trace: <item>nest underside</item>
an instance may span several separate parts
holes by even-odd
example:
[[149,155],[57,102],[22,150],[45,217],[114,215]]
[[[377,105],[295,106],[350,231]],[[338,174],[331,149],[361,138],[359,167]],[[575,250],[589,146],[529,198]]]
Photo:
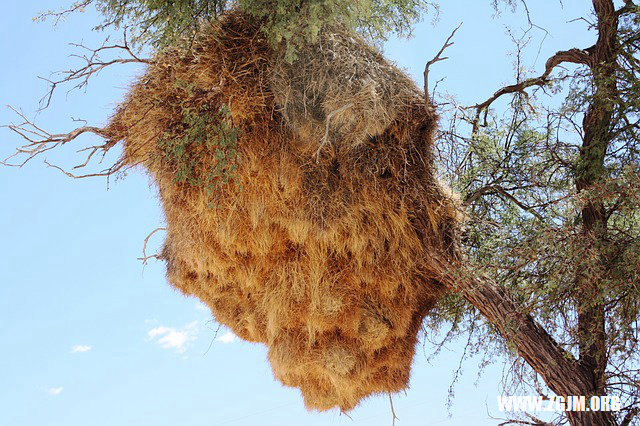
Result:
[[[166,217],[168,232],[162,253],[172,286],[207,303],[216,319],[245,340],[266,344],[275,377],[286,385],[300,388],[308,409],[351,409],[363,398],[374,393],[399,391],[407,387],[417,336],[424,317],[443,294],[443,264],[455,254],[458,222],[455,200],[435,178],[431,146],[437,117],[412,82],[358,37],[339,27],[321,34],[318,43],[300,50],[297,61],[291,64],[261,36],[258,25],[239,13],[230,13],[199,40],[191,55],[165,51],[135,86],[112,120],[111,129],[124,143],[124,160],[131,165],[143,165],[157,185]],[[226,107],[237,136],[231,158],[216,145],[185,143],[177,154],[189,160],[188,179],[176,179],[176,158],[167,156],[167,144],[193,132],[185,123],[185,118],[209,112],[217,114]],[[223,169],[230,176],[211,178],[211,171]]]

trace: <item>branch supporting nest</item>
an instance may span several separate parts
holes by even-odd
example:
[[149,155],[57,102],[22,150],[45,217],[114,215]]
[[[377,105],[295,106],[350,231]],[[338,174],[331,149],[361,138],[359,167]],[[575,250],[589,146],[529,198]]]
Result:
[[[113,129],[85,125],[77,128],[67,133],[51,133],[45,130],[26,117],[24,113],[11,106],[8,107],[22,120],[19,124],[2,125],[20,136],[26,143],[16,149],[14,153],[0,162],[4,166],[21,167],[36,157],[76,139],[83,134],[93,134],[105,140],[103,144],[90,146],[77,151],[86,153],[86,157],[83,162],[73,167],[73,170],[80,169],[88,165],[97,152],[102,154],[101,163],[109,150],[121,139],[121,135],[116,135]],[[40,110],[46,109],[51,103],[55,90],[61,85],[69,83],[73,85],[69,91],[86,87],[92,77],[111,65],[132,63],[153,64],[152,60],[139,57],[130,46],[127,36],[127,28],[124,27],[122,41],[117,43],[110,43],[108,36],[99,48],[88,48],[82,44],[73,43],[69,44],[79,49],[81,53],[70,56],[81,59],[85,64],[81,67],[56,73],[60,78],[40,78],[48,82],[49,86],[47,93],[40,100]],[[80,175],[71,172],[59,166],[51,164],[45,159],[45,165],[59,170],[69,177],[78,178],[101,176],[109,176],[121,170],[125,164],[121,159],[110,167],[99,172]],[[69,8],[56,13],[52,12],[45,14],[40,18],[52,17],[57,21],[63,18],[68,14],[88,6],[93,0],[77,1]],[[10,161],[16,158],[21,159],[16,164]],[[102,59],[108,52],[110,59]]]

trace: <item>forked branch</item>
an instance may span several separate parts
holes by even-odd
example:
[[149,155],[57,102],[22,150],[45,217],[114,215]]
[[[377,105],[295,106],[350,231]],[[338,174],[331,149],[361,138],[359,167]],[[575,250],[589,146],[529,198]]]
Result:
[[518,93],[526,94],[525,90],[533,86],[542,87],[546,85],[551,81],[549,77],[554,69],[561,64],[568,63],[587,65],[591,64],[590,48],[583,50],[574,48],[569,50],[557,52],[546,61],[545,70],[540,76],[524,80],[518,83],[502,87],[486,100],[482,102],[466,108],[475,110],[475,117],[471,122],[473,128],[471,133],[476,134],[478,129],[481,115],[484,113],[486,118],[487,111],[491,104],[504,95]]
[[451,47],[454,43],[452,40],[458,30],[462,26],[461,22],[452,32],[443,45],[440,50],[435,57],[426,63],[423,75],[424,81],[424,87],[425,107],[430,108],[429,86],[428,81],[429,72],[431,66],[437,62],[442,61],[448,59],[448,57],[442,57],[442,55],[447,48]]
[[144,241],[143,248],[143,257],[137,259],[143,262],[143,265],[146,265],[149,259],[162,259],[161,254],[156,253],[156,254],[149,255],[148,256],[146,252],[148,243],[151,237],[157,232],[161,231],[165,231],[169,228],[163,227],[158,227],[152,231],[148,234]]
[[[151,60],[137,56],[130,47],[127,38],[127,32],[125,27],[123,34],[123,40],[122,44],[109,44],[109,37],[107,37],[101,46],[94,49],[87,47],[82,44],[72,43],[70,45],[80,49],[81,53],[69,55],[72,57],[80,59],[84,65],[76,69],[72,69],[64,71],[60,71],[52,74],[60,78],[50,78],[38,77],[50,84],[47,93],[40,99],[40,109],[46,109],[50,104],[55,90],[61,85],[68,83],[74,83],[68,92],[78,89],[86,88],[91,77],[99,73],[107,67],[117,64],[126,64],[133,63],[150,64]],[[117,56],[107,59],[101,57],[106,53],[113,53]]]
[[[34,158],[74,140],[84,134],[94,134],[106,140],[103,144],[95,145],[78,150],[78,152],[88,152],[87,156],[81,164],[76,165],[73,169],[79,169],[85,167],[96,153],[101,152],[103,159],[106,154],[119,140],[106,128],[91,126],[81,126],[67,133],[51,133],[45,130],[26,117],[21,111],[9,106],[21,119],[20,123],[1,126],[7,128],[20,136],[26,143],[16,149],[14,153],[0,163],[6,166],[22,167]],[[120,160],[112,166],[100,172],[83,175],[76,175],[44,160],[45,164],[61,171],[69,177],[78,178],[97,176],[109,176],[122,168],[123,164]],[[20,159],[16,162],[11,162],[12,159]]]
[[95,0],[83,0],[72,3],[69,7],[56,11],[50,11],[43,13],[35,18],[36,20],[41,21],[47,20],[48,18],[52,18],[54,26],[58,24],[62,20],[63,20],[69,15],[76,12],[82,11],[91,4]]

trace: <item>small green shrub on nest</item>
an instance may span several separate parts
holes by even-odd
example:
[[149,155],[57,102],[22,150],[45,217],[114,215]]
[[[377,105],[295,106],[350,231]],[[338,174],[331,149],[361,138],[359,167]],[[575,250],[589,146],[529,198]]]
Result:
[[[224,104],[216,110],[207,105],[197,107],[183,107],[181,121],[158,139],[157,143],[162,153],[161,160],[169,163],[175,172],[175,178],[176,182],[202,188],[212,198],[215,194],[215,190],[221,186],[232,183],[238,185],[234,175],[238,167],[239,156],[237,144],[238,134],[238,129],[232,125],[230,109]],[[216,161],[213,169],[204,169],[203,156],[214,156]]]

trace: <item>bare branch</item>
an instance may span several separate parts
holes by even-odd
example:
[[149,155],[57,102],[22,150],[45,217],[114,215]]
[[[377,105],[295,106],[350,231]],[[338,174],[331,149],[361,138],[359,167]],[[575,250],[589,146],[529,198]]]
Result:
[[[97,152],[102,152],[101,163],[108,151],[119,141],[119,137],[107,128],[103,128],[85,125],[77,128],[67,133],[50,133],[27,118],[25,114],[13,107],[8,107],[22,119],[21,123],[1,126],[7,128],[17,134],[27,142],[23,145],[17,148],[13,154],[3,160],[0,164],[12,167],[22,167],[34,158],[54,149],[62,146],[84,134],[94,134],[106,140],[103,144],[95,145],[80,149],[76,152],[88,152],[87,156],[83,162],[73,167],[74,170],[86,167]],[[70,172],[59,166],[52,164],[45,159],[44,163],[49,167],[59,170],[67,176],[76,179],[103,176],[108,177],[122,169],[126,164],[123,159],[118,160],[115,164],[99,172],[79,175]],[[20,157],[21,161],[13,163],[9,161]]]
[[388,394],[389,397],[390,407],[392,415],[392,426],[396,426],[395,425],[396,420],[400,420],[399,419],[396,414],[394,408],[393,401],[391,393]]
[[481,114],[495,101],[502,96],[507,94],[520,93],[526,94],[525,89],[535,86],[542,87],[550,82],[549,77],[552,71],[558,66],[564,63],[570,63],[587,65],[591,65],[590,48],[585,50],[577,49],[572,49],[565,51],[560,51],[555,54],[546,61],[544,73],[537,77],[528,79],[521,82],[503,87],[494,93],[493,95],[483,102],[467,108],[476,110],[475,118],[472,123],[474,135],[478,129]]
[[499,185],[487,185],[480,188],[469,195],[465,200],[463,204],[466,208],[470,205],[483,195],[492,194],[498,194],[510,200],[511,201],[523,210],[533,215],[540,220],[544,220],[544,218],[530,206],[528,206],[520,201],[501,186]]
[[444,44],[440,50],[435,57],[426,63],[423,75],[424,81],[424,85],[425,107],[430,109],[430,103],[428,82],[428,78],[430,67],[437,62],[442,61],[448,59],[448,57],[441,57],[445,50],[455,43],[451,41],[455,34],[462,25],[462,21],[452,32],[446,40]]
[[47,166],[56,169],[60,171],[67,176],[74,179],[80,179],[92,177],[108,177],[112,175],[118,171],[124,166],[123,162],[119,161],[111,167],[100,172],[96,173],[92,173],[81,175],[76,175],[65,170],[61,167],[50,163],[45,159],[44,162]]
[[160,254],[147,255],[146,253],[147,245],[150,239],[156,232],[161,231],[165,231],[169,228],[163,227],[158,227],[148,234],[144,241],[143,250],[143,257],[137,259],[142,261],[144,265],[146,265],[148,260],[153,258],[157,259],[161,259],[162,258]]
[[[94,134],[106,139],[105,143],[80,150],[79,152],[88,150],[90,152],[86,160],[81,164],[73,168],[81,168],[87,165],[92,156],[99,151],[103,151],[103,155],[119,141],[113,138],[109,131],[105,128],[101,128],[93,126],[85,126],[79,127],[67,133],[62,133],[54,134],[47,131],[38,126],[26,117],[24,113],[11,106],[7,106],[13,111],[22,119],[21,123],[1,126],[9,129],[27,141],[27,143],[17,148],[14,153],[1,162],[3,165],[15,167],[22,167],[35,157],[55,148],[74,140],[81,135],[88,133]],[[9,163],[10,159],[22,156],[26,157],[21,162],[15,163]]]
[[[75,82],[74,86],[70,88],[68,92],[78,89],[86,88],[91,77],[98,74],[107,67],[117,64],[124,64],[135,63],[150,64],[152,61],[146,58],[141,58],[134,53],[128,43],[127,37],[126,27],[123,36],[123,44],[109,44],[109,38],[108,36],[100,47],[93,49],[87,47],[81,44],[71,43],[70,45],[86,52],[83,54],[72,54],[71,57],[78,58],[84,62],[84,66],[76,69],[65,70],[53,74],[61,77],[57,79],[38,77],[49,84],[49,88],[47,92],[40,100],[40,110],[46,109],[50,104],[54,93],[59,85]],[[101,54],[114,52],[118,56],[107,60],[102,59]]]

